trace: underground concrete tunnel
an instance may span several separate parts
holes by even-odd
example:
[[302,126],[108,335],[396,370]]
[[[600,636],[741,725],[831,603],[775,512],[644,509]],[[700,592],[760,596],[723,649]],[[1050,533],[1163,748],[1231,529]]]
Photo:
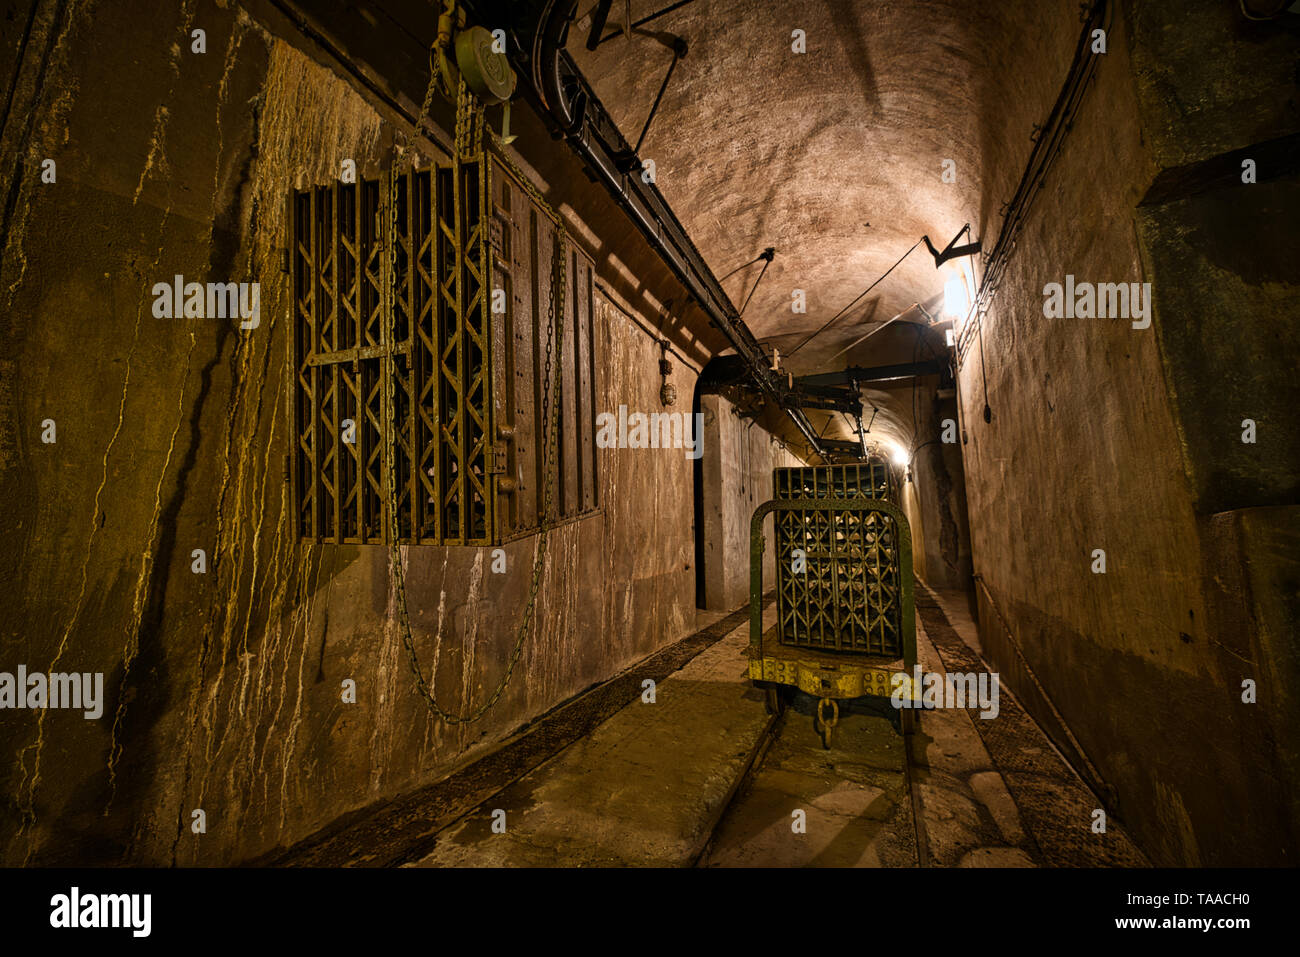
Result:
[[1279,0],[901,1],[382,0],[361,4],[299,0],[10,0],[3,21],[4,637],[0,649],[0,859],[8,868],[579,867],[1173,868],[1294,866],[1300,847],[1300,449],[1295,219],[1300,210],[1300,6]]

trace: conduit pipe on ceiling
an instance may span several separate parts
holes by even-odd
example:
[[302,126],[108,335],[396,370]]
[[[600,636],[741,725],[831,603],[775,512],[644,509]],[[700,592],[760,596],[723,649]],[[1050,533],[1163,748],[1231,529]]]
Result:
[[[1036,125],[1031,139],[1034,145],[1013,197],[1004,207],[1004,218],[993,248],[986,253],[983,275],[979,288],[958,331],[957,353],[959,365],[965,362],[973,336],[982,335],[983,319],[996,295],[1011,255],[1016,247],[1017,238],[1054,159],[1059,155],[1097,67],[1099,54],[1091,52],[1094,30],[1109,33],[1111,22],[1111,0],[1094,0],[1084,11],[1084,18],[1069,71],[1047,120],[1041,127]],[[988,422],[987,382],[985,383],[986,416]]]
[[494,11],[494,23],[508,22],[513,55],[528,65],[525,94],[554,125],[593,177],[604,185],[613,198],[740,356],[750,377],[765,396],[784,410],[818,455],[823,451],[817,435],[803,411],[797,406],[783,378],[770,368],[767,356],[716,279],[655,184],[625,171],[630,165],[619,160],[631,156],[638,161],[630,168],[640,170],[640,160],[617,128],[572,58],[564,50],[568,29],[576,11],[577,0],[536,0],[505,4],[476,0],[466,5],[478,14]]

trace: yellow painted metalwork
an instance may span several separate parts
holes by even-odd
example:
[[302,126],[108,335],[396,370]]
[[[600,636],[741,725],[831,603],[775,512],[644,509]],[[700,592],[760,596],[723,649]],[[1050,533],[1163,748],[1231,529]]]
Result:
[[[890,668],[847,660],[831,666],[817,660],[763,655],[749,660],[749,677],[756,681],[763,681],[794,687],[814,697],[840,700],[868,696],[890,697],[893,692],[893,674],[907,674],[905,667]],[[913,688],[913,700],[920,700],[919,689]]]
[[[777,471],[778,497],[757,507],[751,521],[749,678],[768,689],[769,711],[780,712],[781,688],[794,688],[818,700],[816,726],[824,747],[829,749],[838,714],[837,701],[865,697],[891,698],[897,706],[905,699],[920,702],[919,687],[912,672],[917,664],[910,529],[899,506],[873,493],[888,488],[882,477],[868,469],[869,485],[858,484],[859,472],[820,474],[811,469]],[[815,527],[828,543],[832,581],[858,582],[856,591],[840,584],[832,597],[845,607],[828,622],[829,639],[812,648],[788,641],[783,629],[789,621],[778,599],[778,623],[764,636],[762,625],[764,517],[775,511],[777,540],[792,548],[813,538],[806,528]],[[872,603],[878,605],[876,618],[884,617],[887,603],[894,616],[893,642],[872,644],[841,641],[841,630],[860,625]],[[786,575],[793,588],[792,605],[806,592],[809,574]],[[905,737],[915,730],[915,704],[899,712]],[[854,535],[865,535],[875,549],[851,547]],[[888,584],[891,593],[886,604],[881,597]],[[788,557],[788,553],[778,553],[778,565]]]

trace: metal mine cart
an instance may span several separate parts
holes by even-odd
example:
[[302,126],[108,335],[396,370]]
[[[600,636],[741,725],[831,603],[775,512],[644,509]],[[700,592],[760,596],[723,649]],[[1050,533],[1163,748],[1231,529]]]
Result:
[[[866,696],[890,697],[894,673],[910,675],[917,661],[910,528],[896,503],[888,467],[881,462],[863,464],[775,469],[773,474],[776,498],[757,507],[751,522],[751,558],[749,676],[766,690],[769,712],[780,713],[793,688],[818,698],[816,726],[827,749],[839,715],[838,701]],[[764,635],[762,627],[764,520],[769,513],[775,513],[777,623]],[[910,734],[914,726],[914,710],[901,709],[903,734]]]

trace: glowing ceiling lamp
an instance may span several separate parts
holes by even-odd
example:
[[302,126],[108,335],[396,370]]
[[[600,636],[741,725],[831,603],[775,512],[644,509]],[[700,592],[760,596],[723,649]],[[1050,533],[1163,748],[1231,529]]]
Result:
[[970,301],[964,277],[957,275],[947,280],[944,287],[944,312],[946,316],[954,320],[959,320],[964,317],[970,306]]
[[981,251],[981,244],[977,241],[958,246],[958,240],[970,234],[970,226],[968,222],[957,234],[943,251],[937,250],[926,235],[922,238],[935,261],[936,269],[942,269],[949,278],[945,282],[943,312],[945,317],[959,324],[969,313],[976,290],[974,272],[971,262],[973,255]]

